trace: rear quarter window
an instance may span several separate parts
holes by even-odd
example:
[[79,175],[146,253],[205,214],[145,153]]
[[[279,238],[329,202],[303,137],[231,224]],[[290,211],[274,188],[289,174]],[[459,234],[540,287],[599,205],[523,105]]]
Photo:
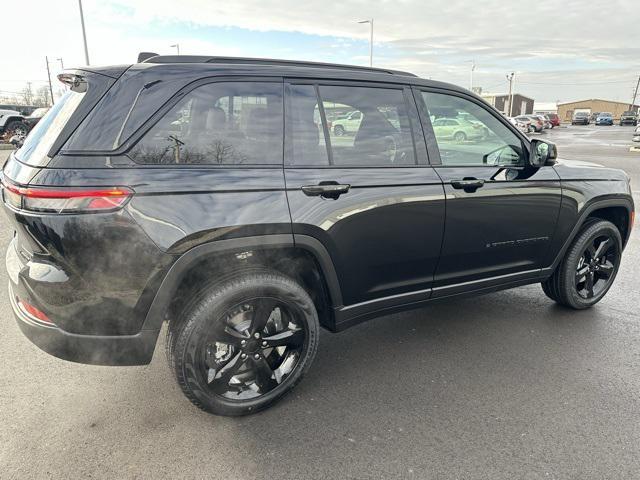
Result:
[[68,91],[55,104],[36,125],[27,137],[23,145],[15,154],[16,158],[23,163],[35,166],[39,166],[45,164],[49,160],[48,153],[53,144],[60,134],[65,126],[84,98],[85,92]]
[[194,164],[205,165],[282,165],[283,147],[283,124],[282,83],[260,82],[220,82],[203,85],[193,90],[172,107],[141,139],[128,154],[137,163],[159,165]]

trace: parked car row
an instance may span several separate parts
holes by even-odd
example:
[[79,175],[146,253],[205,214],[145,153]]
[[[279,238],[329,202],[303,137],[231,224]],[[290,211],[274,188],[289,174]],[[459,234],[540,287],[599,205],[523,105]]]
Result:
[[[593,122],[597,125],[614,125],[614,119],[612,113],[608,112],[595,112],[591,113],[587,111],[578,111],[573,114],[571,125],[588,125]],[[630,125],[637,126],[640,120],[637,112],[631,111],[626,111],[621,114],[620,118],[619,125]]]
[[[521,115],[513,118],[515,121],[527,126],[526,133],[541,132],[545,129],[550,129],[560,125],[559,117],[555,114],[535,114],[531,115]],[[512,121],[516,126],[518,125]]]

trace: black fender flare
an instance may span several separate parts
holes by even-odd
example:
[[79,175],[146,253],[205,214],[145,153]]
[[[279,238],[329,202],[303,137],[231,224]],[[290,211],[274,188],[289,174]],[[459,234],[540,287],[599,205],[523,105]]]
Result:
[[141,330],[145,331],[150,330],[159,331],[164,320],[166,312],[184,275],[196,264],[202,259],[213,254],[252,249],[269,249],[298,247],[309,251],[317,260],[328,286],[331,306],[342,306],[342,298],[338,278],[329,253],[320,241],[312,237],[296,235],[295,240],[293,234],[273,234],[238,238],[214,241],[196,246],[184,253],[173,263],[162,282],[154,298],[143,323]]
[[9,116],[5,121],[2,126],[4,128],[6,128],[7,125],[14,121],[18,121],[19,122],[24,123],[24,117],[16,116]]
[[[634,205],[632,200],[627,196],[617,196],[605,199],[599,198],[595,198],[585,205],[580,213],[574,226],[554,260],[550,267],[543,269],[543,273],[550,275],[556,268],[562,260],[567,250],[579,232],[584,223],[590,214],[597,210],[610,207],[622,207],[626,209],[629,215],[634,211]],[[628,240],[632,229],[630,225],[626,235],[623,239],[623,246],[626,246]]]

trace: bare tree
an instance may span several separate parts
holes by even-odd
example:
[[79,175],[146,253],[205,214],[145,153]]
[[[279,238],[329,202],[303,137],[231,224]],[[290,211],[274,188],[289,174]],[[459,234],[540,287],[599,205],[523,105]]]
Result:
[[38,88],[36,96],[34,97],[32,105],[39,107],[43,107],[50,106],[50,98],[48,86],[44,85]]
[[26,105],[32,105],[34,100],[34,94],[31,85],[30,81],[23,89],[22,92],[22,100],[25,106]]

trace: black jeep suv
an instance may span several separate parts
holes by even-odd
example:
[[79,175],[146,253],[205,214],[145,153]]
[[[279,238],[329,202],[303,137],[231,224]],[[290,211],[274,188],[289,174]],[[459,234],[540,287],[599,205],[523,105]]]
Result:
[[[169,323],[165,349],[182,391],[198,407],[217,414],[240,415],[263,409],[292,389],[309,368],[317,349],[320,325],[335,332],[372,317],[422,305],[434,300],[489,292],[541,281],[546,296],[567,307],[582,309],[598,303],[612,285],[632,226],[634,208],[626,173],[588,163],[559,161],[553,144],[526,138],[497,111],[465,89],[400,72],[338,65],[216,57],[155,57],[134,65],[64,71],[59,78],[70,88],[3,166],[2,200],[16,233],[6,255],[10,301],[22,332],[41,349],[66,360],[103,365],[138,365],[150,363],[163,322]],[[335,135],[331,120],[356,110],[362,114],[345,135]]]

